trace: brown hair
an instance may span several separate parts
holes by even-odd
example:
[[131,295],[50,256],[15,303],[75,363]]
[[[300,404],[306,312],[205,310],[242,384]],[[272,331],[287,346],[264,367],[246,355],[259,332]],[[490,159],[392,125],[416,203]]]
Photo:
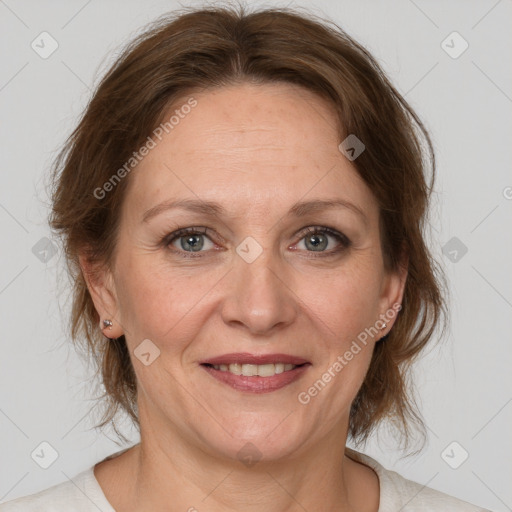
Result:
[[[62,238],[73,287],[71,329],[72,338],[84,346],[101,371],[105,390],[106,409],[100,428],[112,421],[120,408],[129,414],[138,427],[136,380],[124,337],[107,341],[98,327],[99,319],[78,263],[78,252],[86,250],[91,262],[107,265],[113,264],[120,210],[130,176],[120,180],[106,196],[98,200],[93,191],[104,185],[161,122],[169,106],[192,91],[248,81],[256,83],[285,82],[305,87],[330,102],[339,121],[340,141],[349,134],[355,134],[367,148],[353,163],[378,201],[383,255],[387,269],[397,270],[408,255],[408,273],[401,311],[386,339],[376,345],[368,373],[351,409],[349,431],[354,441],[364,441],[382,419],[390,419],[408,440],[411,423],[424,430],[408,381],[411,363],[432,337],[436,328],[446,316],[445,302],[441,292],[444,276],[430,254],[424,239],[427,211],[435,175],[434,153],[429,135],[413,110],[391,84],[371,54],[332,22],[284,8],[247,12],[244,7],[233,8],[228,6],[194,10],[186,9],[161,18],[129,44],[99,84],[77,127],[69,138],[54,164],[51,226]],[[432,170],[430,183],[426,182],[426,168]]]

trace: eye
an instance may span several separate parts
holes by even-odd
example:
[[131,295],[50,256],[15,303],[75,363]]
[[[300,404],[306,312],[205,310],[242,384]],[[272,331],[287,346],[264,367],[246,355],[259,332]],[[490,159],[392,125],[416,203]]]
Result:
[[[347,249],[351,245],[351,241],[343,234],[331,228],[319,226],[311,226],[301,233],[302,238],[298,245],[304,240],[304,245],[307,252],[315,252],[319,253],[318,256],[327,256],[337,254]],[[329,245],[334,245],[328,241],[333,238],[338,242],[338,246],[326,251]],[[317,257],[317,255],[313,255],[312,256]]]
[[[341,252],[349,248],[352,242],[343,234],[331,228],[323,226],[313,226],[307,228],[300,233],[301,238],[300,243],[304,240],[305,250],[310,253],[319,253],[310,257],[332,256]],[[165,237],[161,242],[167,247],[175,252],[179,252],[185,257],[200,257],[199,253],[206,252],[210,249],[214,249],[214,244],[206,234],[209,230],[204,227],[191,227],[180,229]],[[330,243],[331,238],[338,242],[338,246],[325,251],[332,243]]]
[[[212,248],[213,242],[206,235],[208,228],[183,228],[168,235],[164,240],[166,246],[173,245],[179,252],[183,251],[189,253],[194,253],[201,252],[201,249],[205,248],[205,240],[208,240],[212,246],[208,247],[208,242],[206,245],[206,249]],[[193,257],[192,255],[187,257]]]

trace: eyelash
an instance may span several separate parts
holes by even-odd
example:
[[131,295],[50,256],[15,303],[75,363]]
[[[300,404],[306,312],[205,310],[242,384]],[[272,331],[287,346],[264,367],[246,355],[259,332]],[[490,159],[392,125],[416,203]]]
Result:
[[[324,226],[311,226],[303,230],[300,234],[300,241],[310,235],[322,233],[329,235],[337,239],[340,244],[338,248],[326,252],[320,250],[317,255],[314,251],[305,251],[311,254],[310,258],[325,257],[334,256],[348,249],[351,245],[351,241],[343,234],[331,228]],[[196,252],[192,252],[184,251],[170,247],[174,241],[186,235],[203,235],[207,236],[208,228],[202,227],[197,228],[193,227],[179,229],[164,237],[161,243],[172,251],[180,254],[185,258],[199,258],[204,251]]]

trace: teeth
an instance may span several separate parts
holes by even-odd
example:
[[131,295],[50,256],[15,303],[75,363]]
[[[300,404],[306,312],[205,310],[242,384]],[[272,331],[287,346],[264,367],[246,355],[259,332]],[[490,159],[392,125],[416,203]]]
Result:
[[227,371],[236,375],[250,376],[269,377],[294,369],[297,365],[291,364],[285,364],[281,363],[257,365],[251,364],[239,364],[236,363],[227,365],[225,364],[217,365],[213,365],[214,370]]
[[[236,375],[242,375],[242,365],[238,364],[232,364],[228,365],[225,366],[228,366],[228,370],[232,373]],[[215,364],[214,367],[215,368],[216,368]]]
[[258,365],[257,368],[257,372],[258,376],[263,377],[267,377],[275,375],[275,365],[273,364],[266,364],[262,365]]
[[258,374],[258,367],[257,365],[247,364],[243,364],[242,367],[242,375],[247,376],[257,376]]

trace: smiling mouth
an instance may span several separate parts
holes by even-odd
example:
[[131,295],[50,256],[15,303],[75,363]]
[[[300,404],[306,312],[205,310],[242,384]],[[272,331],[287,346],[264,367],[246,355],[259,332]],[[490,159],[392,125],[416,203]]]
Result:
[[258,394],[273,392],[282,389],[295,382],[303,376],[312,364],[308,362],[298,364],[288,363],[269,363],[261,364],[239,363],[226,363],[217,364],[209,363],[202,363],[200,366],[212,377],[217,381],[226,385],[239,392]]
[[241,364],[237,363],[227,364],[213,364],[205,363],[202,365],[221,372],[227,372],[236,376],[255,377],[268,378],[280,374],[291,371],[299,367],[302,367],[310,363],[304,363],[299,365],[287,363],[275,363],[256,365],[258,364]]

